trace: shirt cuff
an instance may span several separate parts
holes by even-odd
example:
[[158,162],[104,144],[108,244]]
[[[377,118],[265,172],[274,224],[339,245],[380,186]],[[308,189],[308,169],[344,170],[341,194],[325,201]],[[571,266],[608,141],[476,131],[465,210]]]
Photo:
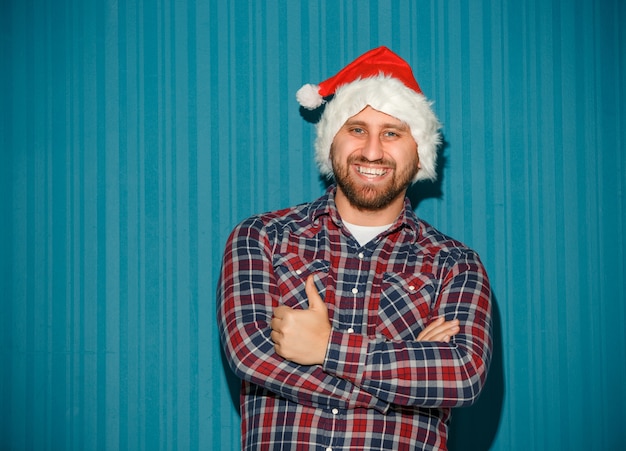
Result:
[[325,372],[349,381],[356,385],[360,379],[359,372],[360,367],[365,361],[365,356],[362,349],[363,343],[363,337],[353,333],[345,332],[332,329],[330,334],[325,359],[323,363],[323,368]]
[[354,386],[350,402],[350,408],[371,408],[383,413],[387,412],[390,406],[388,402],[382,400],[371,394],[361,390],[360,385],[362,381],[367,358],[368,343],[366,337],[355,333],[339,331],[332,329],[325,359],[323,366],[323,370],[332,375],[351,382]]
[[367,356],[367,343],[365,337],[359,334],[340,331],[333,329],[331,333],[323,367],[325,371],[336,376],[349,381],[356,385],[360,385]]

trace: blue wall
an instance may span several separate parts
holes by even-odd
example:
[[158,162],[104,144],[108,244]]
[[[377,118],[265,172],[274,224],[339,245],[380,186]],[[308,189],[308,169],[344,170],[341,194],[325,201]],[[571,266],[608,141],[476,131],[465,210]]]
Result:
[[626,447],[626,344],[625,188],[626,184],[626,3],[620,0],[366,1],[265,1],[180,0],[84,2],[68,0],[5,0],[0,2],[0,78],[2,109],[0,116],[0,302],[0,449],[75,450],[238,449],[237,382],[224,367],[215,326],[215,287],[224,240],[235,223],[251,214],[316,198],[324,189],[312,162],[313,127],[300,118],[294,94],[304,82],[319,82],[367,49],[385,44],[410,61],[444,125],[445,141],[441,183],[416,187],[412,194],[419,215],[478,250],[488,268],[496,297],[497,348],[486,391],[476,406],[456,412],[451,449],[525,449],[610,450]]

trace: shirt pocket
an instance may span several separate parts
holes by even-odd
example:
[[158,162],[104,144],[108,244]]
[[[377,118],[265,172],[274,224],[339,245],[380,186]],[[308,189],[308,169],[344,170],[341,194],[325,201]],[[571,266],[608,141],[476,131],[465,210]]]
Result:
[[399,340],[416,340],[418,335],[428,322],[430,318],[433,304],[435,305],[437,289],[436,279],[433,274],[395,273],[385,273],[383,277],[378,313],[377,333],[382,334],[390,339]]
[[325,297],[326,281],[330,266],[330,262],[325,260],[319,259],[308,261],[304,260],[300,255],[294,254],[286,254],[282,255],[275,255],[273,261],[273,266],[278,285],[281,295],[281,304],[294,308],[308,308],[307,296],[305,290],[305,283],[310,274],[314,274],[315,283],[322,300]]

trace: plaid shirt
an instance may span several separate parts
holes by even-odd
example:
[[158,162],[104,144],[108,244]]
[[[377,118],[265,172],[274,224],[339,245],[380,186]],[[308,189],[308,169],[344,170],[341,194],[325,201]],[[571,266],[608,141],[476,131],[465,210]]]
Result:
[[[241,379],[242,449],[283,450],[445,449],[450,408],[470,404],[477,398],[485,380],[491,355],[491,306],[489,281],[477,254],[416,217],[407,199],[404,210],[391,228],[361,247],[341,222],[334,201],[335,187],[331,187],[323,197],[309,204],[249,218],[236,227],[228,240],[217,294],[219,332],[231,368]],[[317,288],[328,307],[332,330],[323,365],[302,366],[284,359],[275,353],[269,327],[274,309],[280,305],[306,309],[305,280],[314,273]],[[443,316],[448,320],[459,319],[461,330],[450,342],[417,342],[418,333],[434,318]]]

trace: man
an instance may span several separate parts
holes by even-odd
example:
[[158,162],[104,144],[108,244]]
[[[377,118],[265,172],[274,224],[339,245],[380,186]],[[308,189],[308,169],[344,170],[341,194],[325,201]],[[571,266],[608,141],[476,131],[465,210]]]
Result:
[[218,290],[218,322],[222,342],[231,368],[241,379],[242,449],[390,450],[445,449],[450,408],[474,403],[485,381],[491,354],[491,298],[488,277],[476,253],[417,218],[404,194],[412,182],[434,178],[440,125],[405,61],[384,46],[366,53],[319,86],[305,85],[296,95],[301,105],[318,113],[316,159],[322,173],[335,179],[324,196],[316,201],[285,210],[253,216],[236,227],[228,240]]

